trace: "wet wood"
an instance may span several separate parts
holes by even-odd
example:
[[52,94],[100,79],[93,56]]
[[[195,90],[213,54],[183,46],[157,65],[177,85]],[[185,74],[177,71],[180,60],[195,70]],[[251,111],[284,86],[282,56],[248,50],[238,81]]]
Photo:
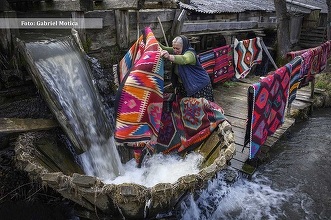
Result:
[[60,171],[68,175],[72,175],[74,173],[78,173],[83,174],[84,172],[83,171],[75,161],[71,153],[65,146],[61,147],[59,147],[57,142],[55,138],[47,137],[41,139],[36,142],[36,147],[40,153],[37,158],[41,164],[42,163],[49,170],[53,172],[60,172]]
[[16,133],[32,131],[48,130],[59,126],[59,125],[56,120],[46,119],[36,119],[24,118],[26,119],[18,118],[0,118],[0,133]]
[[[244,145],[247,117],[248,113],[247,106],[247,93],[249,86],[258,81],[259,77],[253,77],[251,78],[244,79],[237,82],[231,82],[232,85],[227,87],[221,84],[214,85],[214,91],[215,101],[223,108],[225,115],[231,124],[233,128],[235,138],[236,154],[230,162],[232,168],[239,170],[249,175],[252,175],[255,169],[247,164],[249,161],[249,147]],[[285,120],[282,126],[272,135],[268,137],[265,143],[261,148],[261,154],[259,155],[259,159],[266,157],[268,152],[288,130],[294,124],[295,120],[289,117],[285,117]],[[303,88],[297,92],[297,99],[293,102],[291,110],[292,111],[303,109],[311,108],[313,103],[310,94],[310,89]]]

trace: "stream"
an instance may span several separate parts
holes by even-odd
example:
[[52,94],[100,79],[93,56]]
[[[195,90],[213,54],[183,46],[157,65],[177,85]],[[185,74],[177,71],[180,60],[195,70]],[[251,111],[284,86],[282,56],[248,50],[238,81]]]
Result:
[[181,219],[276,219],[331,219],[331,160],[329,153],[331,146],[331,113],[330,109],[321,109],[319,110],[314,110],[313,115],[306,121],[297,123],[288,135],[285,137],[272,149],[269,162],[265,163],[258,168],[251,180],[249,180],[239,175],[237,181],[230,185],[225,183],[223,174],[219,175],[217,179],[213,181],[209,184],[207,189],[202,191],[199,197],[195,199],[191,197],[181,204]]

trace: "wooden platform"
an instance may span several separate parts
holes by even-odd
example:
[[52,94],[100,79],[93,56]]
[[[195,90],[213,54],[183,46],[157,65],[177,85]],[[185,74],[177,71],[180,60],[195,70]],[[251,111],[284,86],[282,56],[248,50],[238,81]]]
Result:
[[[236,150],[236,154],[230,162],[230,166],[245,173],[251,176],[254,172],[256,167],[248,164],[249,160],[249,147],[244,147],[244,140],[246,128],[246,122],[248,113],[247,110],[248,105],[247,102],[247,92],[250,85],[252,85],[254,79],[249,79],[239,82],[230,82],[230,86],[218,85],[214,85],[214,91],[215,101],[224,109],[225,115],[232,125],[235,138]],[[263,146],[261,146],[261,152],[257,157],[262,157],[268,153],[269,149],[275,145],[275,144],[290,127],[294,125],[295,119],[286,116],[284,124],[271,136],[267,140]],[[308,86],[308,89],[303,89],[298,91],[297,98],[292,104],[291,111],[298,109],[311,108],[313,103],[310,97],[310,90]]]

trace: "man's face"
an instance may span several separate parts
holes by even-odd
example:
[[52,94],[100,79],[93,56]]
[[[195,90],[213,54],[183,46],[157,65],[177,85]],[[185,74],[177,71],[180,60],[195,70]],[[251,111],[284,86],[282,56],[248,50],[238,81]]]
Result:
[[174,44],[173,42],[172,48],[173,46],[174,54],[179,55],[182,53],[183,45],[176,42]]

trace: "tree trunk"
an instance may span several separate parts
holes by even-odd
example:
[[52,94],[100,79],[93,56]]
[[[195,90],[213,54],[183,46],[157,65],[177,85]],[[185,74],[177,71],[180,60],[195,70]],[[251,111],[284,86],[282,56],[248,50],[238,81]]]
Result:
[[278,50],[277,56],[278,60],[284,60],[286,57],[287,52],[289,52],[291,47],[290,40],[290,36],[289,23],[290,17],[288,13],[287,12],[286,4],[286,0],[274,0],[275,10],[276,10],[277,22],[277,52]]
[[330,34],[331,36],[330,30],[331,14],[331,0],[326,0],[326,3],[328,7],[327,22],[327,38],[329,41],[331,37]]

